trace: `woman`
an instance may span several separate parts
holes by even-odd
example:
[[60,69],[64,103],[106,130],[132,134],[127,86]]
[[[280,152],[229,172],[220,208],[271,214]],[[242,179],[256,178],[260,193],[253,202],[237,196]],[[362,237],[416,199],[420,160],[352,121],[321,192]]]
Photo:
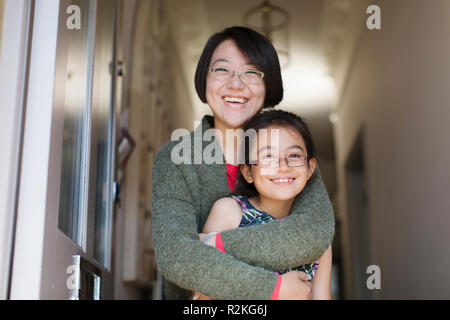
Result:
[[167,299],[189,299],[189,291],[197,291],[217,299],[286,299],[306,298],[311,287],[302,280],[307,280],[307,275],[295,270],[278,277],[276,270],[287,269],[313,261],[322,255],[330,244],[334,233],[334,221],[332,207],[317,169],[303,192],[296,198],[289,217],[269,224],[226,231],[215,235],[215,243],[224,253],[199,241],[199,234],[215,201],[230,194],[237,172],[236,145],[226,143],[226,130],[243,128],[244,123],[264,107],[273,107],[281,101],[283,94],[281,75],[277,53],[270,42],[263,35],[244,27],[232,27],[212,36],[208,41],[199,60],[195,78],[196,90],[201,100],[209,105],[214,115],[204,117],[200,126],[191,133],[192,141],[194,136],[213,128],[221,132],[213,142],[204,140],[201,151],[193,144],[191,155],[201,152],[211,143],[218,143],[227,163],[211,164],[174,164],[170,153],[178,141],[172,141],[161,148],[155,160],[153,172],[153,229],[156,258],[159,269],[167,280],[165,292]]

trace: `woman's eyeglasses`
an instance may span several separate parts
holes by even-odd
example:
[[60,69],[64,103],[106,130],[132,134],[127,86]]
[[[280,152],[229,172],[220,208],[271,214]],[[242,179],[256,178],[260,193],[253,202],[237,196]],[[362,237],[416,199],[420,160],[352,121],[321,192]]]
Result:
[[264,76],[264,73],[260,71],[249,69],[250,70],[238,71],[232,70],[228,68],[224,67],[210,67],[210,73],[213,79],[221,81],[227,81],[231,79],[236,73],[243,82],[250,83],[252,84],[261,82]]

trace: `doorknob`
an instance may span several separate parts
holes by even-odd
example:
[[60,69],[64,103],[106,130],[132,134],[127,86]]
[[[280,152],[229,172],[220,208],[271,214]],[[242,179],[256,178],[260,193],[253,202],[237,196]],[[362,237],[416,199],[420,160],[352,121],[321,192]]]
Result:
[[120,77],[124,76],[125,72],[124,68],[123,63],[122,61],[117,61],[117,76],[121,76]]
[[[117,61],[116,68],[116,75],[121,77],[124,76],[125,72],[125,67],[124,69],[123,62],[121,61]],[[109,67],[110,70],[110,74],[113,74],[114,72],[114,63],[112,62],[110,62]]]

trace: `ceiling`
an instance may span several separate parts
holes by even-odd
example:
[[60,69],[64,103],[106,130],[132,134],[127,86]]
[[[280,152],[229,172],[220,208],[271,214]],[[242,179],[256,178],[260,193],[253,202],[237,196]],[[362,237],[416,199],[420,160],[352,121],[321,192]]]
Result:
[[[288,65],[282,69],[283,82],[285,91],[283,100],[279,107],[285,110],[292,111],[305,118],[311,127],[319,156],[323,159],[334,160],[334,149],[332,125],[329,120],[329,116],[336,102],[336,88],[334,79],[330,76],[329,67],[325,60],[323,41],[323,19],[328,0],[270,0],[271,3],[284,9],[290,14],[290,22],[288,32],[288,41],[280,44],[288,47],[290,57]],[[202,49],[210,35],[231,25],[243,25],[243,17],[245,12],[262,3],[262,0],[164,0],[165,9],[167,14],[172,36],[179,53],[179,57],[183,64],[185,78],[193,93],[191,100],[197,120],[204,114],[210,112],[208,106],[201,103],[195,93],[193,82],[196,65]],[[334,0],[335,3],[348,1]]]

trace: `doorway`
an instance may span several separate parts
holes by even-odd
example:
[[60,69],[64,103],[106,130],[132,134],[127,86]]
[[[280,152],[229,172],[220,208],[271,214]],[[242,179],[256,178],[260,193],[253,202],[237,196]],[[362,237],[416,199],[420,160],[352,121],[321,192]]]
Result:
[[350,291],[352,299],[371,299],[371,294],[366,284],[367,274],[367,268],[370,264],[370,232],[368,215],[369,211],[366,177],[366,170],[364,136],[364,129],[361,129],[350,151],[347,159],[345,163],[346,189],[347,199],[346,198],[349,229],[350,251],[350,270],[349,274],[351,278],[351,286]]

